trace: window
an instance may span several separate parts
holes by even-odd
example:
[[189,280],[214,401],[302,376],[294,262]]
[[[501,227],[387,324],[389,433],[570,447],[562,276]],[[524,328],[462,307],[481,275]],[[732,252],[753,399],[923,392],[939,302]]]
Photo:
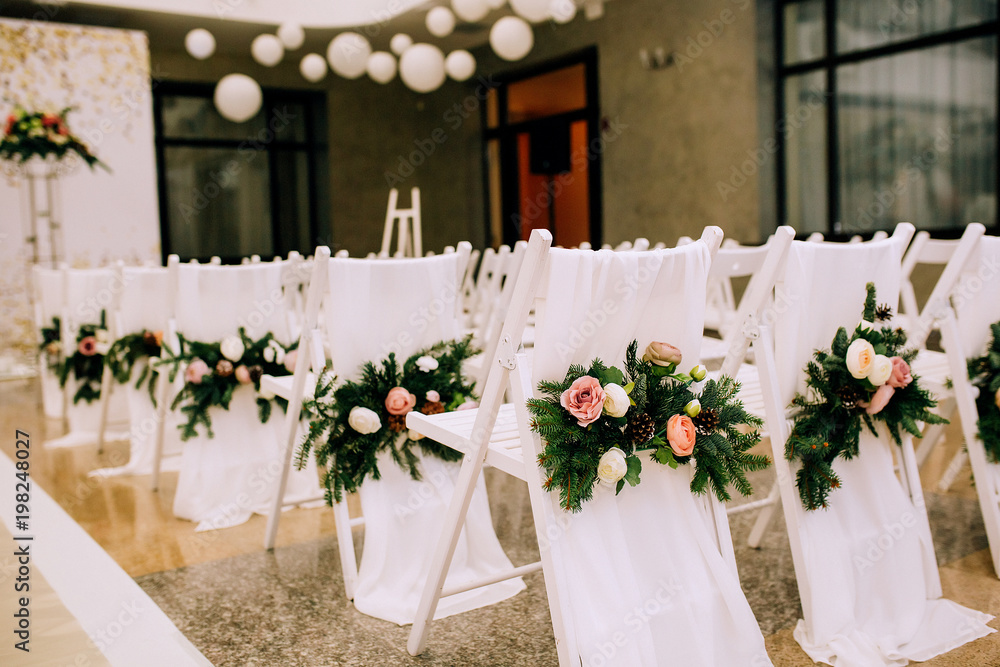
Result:
[[819,232],[838,237],[891,229],[899,221],[911,221],[919,228],[949,234],[973,221],[996,227],[998,133],[997,0],[778,0],[775,14],[776,28],[778,169],[778,219],[804,233]]
[[326,182],[325,103],[324,95],[309,92],[265,90],[262,107],[256,116],[243,123],[234,123],[217,114],[212,98],[212,85],[163,83],[155,90],[154,103],[163,256],[176,252],[183,260],[195,258],[205,262],[214,255],[229,263],[254,254],[269,258],[296,250],[309,255],[317,244],[319,231],[329,229],[328,207],[319,184]]

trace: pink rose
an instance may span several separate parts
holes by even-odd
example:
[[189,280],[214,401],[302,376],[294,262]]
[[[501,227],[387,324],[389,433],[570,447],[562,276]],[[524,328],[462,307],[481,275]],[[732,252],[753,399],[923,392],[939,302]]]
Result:
[[894,394],[895,390],[888,382],[877,389],[870,402],[859,401],[858,405],[866,409],[867,414],[872,415],[876,415],[884,409]]
[[85,356],[93,356],[96,352],[97,343],[94,336],[87,336],[80,340],[78,347],[78,351]]
[[456,411],[475,409],[479,407],[478,402],[470,399],[468,399],[457,407]]
[[252,381],[249,370],[246,366],[241,364],[235,369],[234,374],[237,380],[241,384],[250,384]]
[[439,392],[433,390],[427,391],[425,397],[427,401],[432,402],[440,402],[441,398]]
[[573,417],[577,418],[579,425],[584,427],[594,422],[601,416],[604,407],[605,393],[598,380],[590,376],[583,376],[574,381],[570,388],[563,392],[561,396],[561,405],[570,412]]
[[294,373],[297,358],[298,350],[292,350],[286,353],[284,360],[284,366],[289,373]]
[[682,357],[681,351],[676,347],[668,343],[653,341],[647,347],[642,359],[659,366],[667,366],[680,364]]
[[201,384],[204,376],[210,374],[210,370],[206,362],[200,359],[195,359],[190,363],[185,371],[185,381],[192,384]]
[[392,415],[404,415],[413,410],[416,403],[416,396],[401,387],[395,387],[389,391],[385,401],[385,405],[388,412]]
[[888,381],[889,385],[894,388],[904,388],[912,381],[912,377],[909,366],[905,360],[898,356],[891,357],[892,368],[892,372]]
[[667,439],[674,453],[679,456],[688,456],[692,454],[696,439],[696,430],[692,420],[686,415],[678,414],[671,417],[667,423],[666,433]]

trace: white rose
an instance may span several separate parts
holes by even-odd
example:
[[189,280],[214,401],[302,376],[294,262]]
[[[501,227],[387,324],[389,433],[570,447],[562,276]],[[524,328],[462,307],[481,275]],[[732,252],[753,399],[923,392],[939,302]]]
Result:
[[604,412],[612,417],[624,417],[630,406],[630,399],[624,388],[617,384],[609,383],[603,387],[605,393]]
[[258,397],[266,400],[270,400],[275,398],[275,394],[269,390],[266,389],[262,386],[257,392]]
[[612,484],[616,483],[624,477],[627,471],[627,466],[624,452],[615,446],[609,450],[601,457],[598,468],[598,476],[601,482]]
[[424,438],[424,435],[412,429],[408,429],[408,438],[411,440],[417,441]]
[[871,371],[876,355],[874,348],[868,341],[859,338],[850,344],[846,356],[846,365],[853,378],[860,379],[866,378]]
[[696,417],[700,414],[701,410],[701,405],[699,399],[693,399],[684,406],[683,411],[692,419]]
[[280,344],[273,340],[268,342],[268,346],[264,351],[272,350],[273,359],[273,363],[278,364],[283,364],[286,354],[284,349]]
[[264,361],[269,363],[273,363],[275,359],[275,351],[273,347],[268,346],[263,350],[262,354]]
[[235,364],[240,361],[245,351],[245,347],[241,339],[236,336],[228,336],[220,343],[220,351],[224,357]]
[[874,386],[878,387],[886,383],[892,374],[892,362],[890,358],[883,355],[876,355],[869,371],[868,379]]
[[859,323],[858,328],[863,331],[870,331],[874,329],[875,325],[871,322],[867,321],[863,319]]
[[110,343],[110,338],[109,333],[107,329],[97,329],[95,332],[95,338],[96,342],[101,343]]
[[433,357],[426,355],[417,358],[416,363],[417,367],[423,372],[430,372],[436,370],[439,366],[438,360]]
[[112,344],[108,342],[95,342],[95,353],[99,355],[107,355],[110,351]]
[[363,434],[370,434],[379,430],[382,425],[379,417],[377,413],[367,408],[356,406],[349,412],[348,422],[351,427],[356,431]]

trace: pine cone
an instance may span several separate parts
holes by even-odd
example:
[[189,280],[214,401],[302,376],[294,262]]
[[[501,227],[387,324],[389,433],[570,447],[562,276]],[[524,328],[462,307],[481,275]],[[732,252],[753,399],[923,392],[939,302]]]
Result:
[[855,406],[859,402],[867,399],[867,395],[865,391],[852,383],[836,388],[834,392],[846,406],[851,407]]
[[881,320],[883,321],[891,319],[893,314],[891,306],[887,304],[881,304],[876,308],[875,312],[875,316],[876,320]]
[[389,428],[394,432],[399,433],[407,429],[406,424],[406,419],[405,415],[389,415],[388,423]]
[[653,419],[648,415],[644,413],[638,413],[630,416],[628,424],[626,428],[626,436],[635,444],[642,444],[651,439],[655,432],[655,424]]
[[218,360],[215,370],[215,373],[219,376],[224,378],[232,375],[234,371],[233,363],[225,359]]
[[251,365],[248,369],[252,383],[257,383],[263,375],[263,368],[259,365]]
[[443,413],[445,411],[445,407],[443,403],[439,401],[427,401],[421,409],[421,412],[426,415],[431,415]]
[[719,427],[719,417],[717,411],[711,408],[706,407],[702,407],[698,415],[692,420],[698,433],[705,435],[711,434]]

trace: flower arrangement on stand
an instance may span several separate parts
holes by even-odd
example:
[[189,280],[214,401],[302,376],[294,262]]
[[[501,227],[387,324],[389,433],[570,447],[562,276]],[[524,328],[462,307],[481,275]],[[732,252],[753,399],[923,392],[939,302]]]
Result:
[[95,156],[85,144],[69,130],[66,118],[72,107],[65,108],[58,112],[46,111],[36,111],[30,112],[17,106],[7,119],[3,136],[0,140],[0,159],[22,164],[36,156],[44,160],[50,157],[59,161],[70,155],[75,155],[84,160],[92,169],[97,165],[110,172],[109,168]]
[[970,380],[979,391],[976,401],[978,416],[978,427],[979,437],[983,443],[990,461],[1000,464],[1000,322],[991,325],[991,341],[985,354],[968,360],[968,371]]
[[210,343],[191,341],[179,335],[179,351],[175,354],[167,345],[163,344],[164,358],[155,365],[170,367],[169,378],[172,383],[183,364],[185,384],[171,404],[171,409],[179,408],[189,419],[180,425],[182,441],[197,436],[199,425],[204,427],[209,438],[214,437],[209,409],[216,406],[227,411],[235,391],[241,387],[252,387],[257,393],[258,416],[261,423],[265,423],[270,419],[273,403],[277,403],[283,410],[287,409],[287,401],[259,389],[262,375],[283,376],[291,374],[297,355],[297,341],[289,347],[282,346],[270,332],[255,341],[249,338],[241,326],[238,336],[228,336],[220,342]]
[[110,336],[105,323],[106,319],[105,311],[101,310],[100,324],[85,324],[79,327],[76,339],[76,349],[72,355],[60,361],[58,371],[60,386],[65,387],[71,373],[79,384],[73,398],[73,403],[77,404],[81,400],[90,403],[100,398],[101,383],[106,355],[111,347]]
[[687,374],[675,372],[683,357],[677,347],[661,342],[650,343],[641,359],[637,357],[638,342],[634,340],[627,349],[624,371],[595,360],[589,366],[571,365],[563,381],[543,381],[537,386],[543,398],[528,399],[532,429],[540,435],[545,445],[537,460],[547,473],[546,490],[558,490],[562,508],[576,513],[591,498],[598,484],[614,485],[619,494],[627,482],[631,487],[639,484],[642,465],[638,452],[649,451],[654,462],[674,468],[692,463],[695,467],[690,486],[692,493],[702,494],[710,487],[720,501],[732,499],[726,487],[731,483],[740,494],[750,495],[753,491],[744,473],[769,466],[769,458],[748,451],[760,442],[761,420],[748,413],[736,396],[740,385],[729,376],[707,381],[699,391],[695,385],[705,380],[706,370],[698,365]]
[[163,331],[145,331],[129,334],[115,341],[111,346],[106,357],[106,361],[111,369],[113,378],[118,382],[122,384],[129,382],[136,364],[143,360],[146,361],[134,385],[137,389],[146,386],[153,404],[156,405],[155,392],[155,386],[158,373],[152,361],[160,359]]
[[420,480],[419,459],[414,450],[449,461],[459,461],[462,454],[406,428],[406,415],[414,409],[428,415],[477,407],[472,387],[462,375],[462,364],[477,353],[470,336],[461,340],[440,342],[409,357],[400,365],[393,352],[379,364],[369,362],[363,365],[360,379],[339,384],[331,374],[325,372],[318,380],[313,398],[304,402],[304,408],[312,414],[309,431],[297,454],[296,464],[300,470],[304,467],[311,452],[324,470],[323,481],[327,503],[340,502],[345,491],[355,493],[366,478],[380,479],[377,458],[380,453],[389,452],[394,462],[409,473],[414,480]]
[[906,336],[904,330],[886,325],[892,316],[892,309],[885,305],[877,307],[875,285],[869,282],[861,321],[850,335],[843,326],[837,331],[830,350],[817,351],[806,367],[807,395],[796,394],[791,406],[797,410],[792,431],[786,443],[786,458],[801,464],[796,476],[796,484],[804,507],[808,510],[827,507],[829,493],[842,485],[831,464],[838,457],[851,459],[858,455],[860,438],[863,426],[876,435],[876,422],[885,424],[890,436],[897,445],[902,445],[902,431],[921,438],[917,422],[932,424],[948,423],[945,419],[931,412],[937,403],[912,374],[909,365],[916,355],[916,350],[905,350]]

